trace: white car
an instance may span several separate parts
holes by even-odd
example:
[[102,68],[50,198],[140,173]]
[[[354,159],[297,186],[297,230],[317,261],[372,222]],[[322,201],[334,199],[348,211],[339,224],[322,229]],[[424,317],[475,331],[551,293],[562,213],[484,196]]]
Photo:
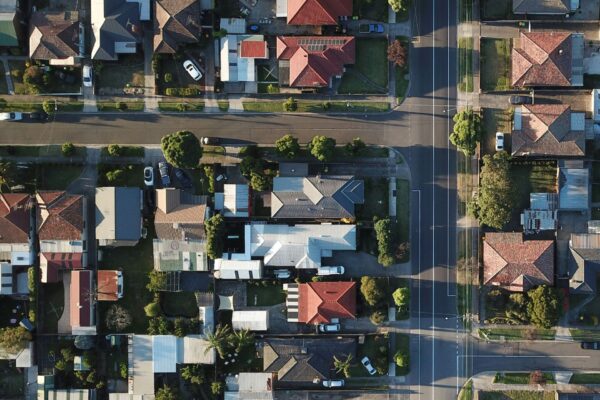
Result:
[[285,269],[280,269],[278,270],[274,270],[274,275],[276,279],[288,279],[291,277],[291,273],[289,270]]
[[89,65],[84,65],[82,71],[82,75],[83,83],[85,87],[92,87],[93,83],[93,74],[92,67]]
[[19,121],[23,119],[23,115],[22,112],[7,112],[5,113],[0,113],[0,121]]
[[366,356],[361,360],[361,364],[363,365],[370,375],[375,375],[377,371],[376,370],[372,365],[368,357]]
[[153,167],[149,166],[148,166],[144,168],[144,182],[145,186],[150,187],[154,186],[154,172]]
[[198,68],[196,67],[192,61],[188,59],[183,62],[183,66],[184,68],[192,78],[193,80],[198,81],[202,78],[202,74]]
[[497,151],[501,151],[504,150],[504,133],[502,132],[496,132],[495,150]]
[[323,382],[323,386],[327,388],[342,387],[343,387],[345,383],[346,382],[342,379],[338,380],[324,380]]
[[341,329],[341,325],[338,323],[333,323],[331,324],[319,324],[318,328],[320,332],[324,333],[339,332]]
[[344,270],[345,271],[343,266],[324,266],[317,269],[317,275],[321,276],[334,275],[340,275],[344,274]]

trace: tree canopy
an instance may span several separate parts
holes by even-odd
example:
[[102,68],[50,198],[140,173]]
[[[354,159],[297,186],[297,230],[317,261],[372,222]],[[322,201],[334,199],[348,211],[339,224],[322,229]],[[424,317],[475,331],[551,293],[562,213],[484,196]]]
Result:
[[31,333],[21,326],[15,327],[8,327],[0,329],[0,348],[9,353],[16,353],[25,348],[26,342],[32,339]]
[[527,306],[528,315],[531,322],[535,325],[542,328],[550,328],[556,325],[560,316],[560,307],[561,305],[557,289],[543,285],[531,290],[527,293],[530,300]]
[[181,168],[196,168],[202,155],[202,148],[198,139],[195,135],[188,131],[180,131],[164,136],[161,140],[161,145],[163,153],[167,161],[176,167]]
[[347,143],[345,146],[345,151],[349,154],[353,156],[355,156],[359,155],[362,150],[366,147],[365,143],[358,137],[354,137],[351,142]]
[[278,153],[283,156],[291,159],[295,157],[300,149],[299,142],[298,144],[298,139],[289,134],[288,134],[278,139],[275,143],[275,148]]
[[389,218],[385,218],[377,221],[374,227],[378,244],[378,262],[384,266],[391,266],[395,261],[394,251],[393,251],[395,239],[393,228],[393,224]]
[[205,222],[206,242],[207,256],[213,259],[221,257],[222,253],[222,237],[224,233],[224,217],[220,214],[216,214],[209,219]]
[[453,117],[454,125],[453,131],[450,135],[450,141],[467,156],[472,156],[475,152],[476,147],[481,137],[481,118],[478,114],[474,113],[472,109],[467,109],[458,113]]
[[397,288],[393,293],[392,295],[395,305],[399,307],[405,307],[409,304],[410,296],[409,288],[407,287],[400,287],[402,288]]
[[312,155],[320,161],[325,162],[330,160],[333,156],[336,144],[335,139],[320,135],[317,135],[312,138],[311,142],[309,142],[308,147]]
[[388,60],[392,62],[396,65],[402,68],[406,65],[407,61],[408,52],[406,47],[400,40],[396,39],[388,47],[387,52]]
[[163,387],[159,388],[155,395],[155,400],[177,400],[178,397],[175,389],[165,384],[164,383]]
[[406,12],[408,9],[409,4],[409,0],[388,0],[388,3],[394,12],[398,13],[399,12]]
[[361,279],[360,291],[366,303],[371,306],[375,306],[384,300],[386,293],[384,285],[382,279],[368,276],[363,276]]

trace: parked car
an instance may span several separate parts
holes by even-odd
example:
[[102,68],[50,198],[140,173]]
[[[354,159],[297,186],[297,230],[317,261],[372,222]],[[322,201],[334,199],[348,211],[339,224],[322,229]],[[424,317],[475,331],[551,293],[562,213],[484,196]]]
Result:
[[322,266],[317,269],[317,275],[321,276],[334,275],[340,275],[344,274],[345,271],[343,266]]
[[504,150],[504,133],[500,132],[496,132],[495,149],[496,151],[500,151]]
[[218,182],[225,180],[223,181],[225,181],[229,178],[225,175],[227,174],[222,173],[224,174],[220,174],[214,179]]
[[341,329],[341,325],[338,323],[333,323],[331,324],[319,324],[318,328],[320,332],[325,333],[339,332]]
[[191,178],[181,169],[177,168],[176,170],[175,168],[175,175],[177,179],[181,184],[183,188],[191,188],[193,185]]
[[154,186],[154,171],[152,166],[148,166],[144,168],[144,182],[145,186],[150,187]]
[[532,98],[528,96],[518,95],[513,95],[509,97],[509,104],[514,105],[530,104],[534,103]]
[[23,119],[23,114],[20,112],[6,112],[4,113],[0,113],[0,121],[19,121]]
[[49,116],[48,115],[46,112],[40,111],[42,112],[35,112],[29,113],[29,119],[35,121],[43,122],[47,121]]
[[215,145],[219,144],[220,140],[219,138],[215,137],[202,137],[201,140],[201,144],[206,145]]
[[92,87],[93,85],[93,73],[92,66],[88,65],[84,65],[82,71],[83,83],[85,87]]
[[169,172],[168,164],[165,162],[159,162],[158,164],[158,168],[160,173],[162,184],[164,187],[168,187],[171,183]]
[[365,357],[361,359],[361,364],[363,365],[370,375],[374,375],[376,374],[376,370],[372,365],[368,357],[366,355]]
[[323,386],[329,388],[339,387],[343,387],[345,383],[346,382],[342,379],[338,380],[324,380],[323,382]]
[[382,33],[384,32],[384,28],[383,24],[360,24],[359,27],[359,33]]
[[260,32],[260,26],[255,24],[248,26],[248,31],[252,33],[256,33]]
[[288,279],[291,277],[291,273],[289,270],[285,269],[277,269],[279,270],[274,270],[273,272],[276,279]]
[[591,350],[600,350],[600,342],[581,342],[580,346],[582,349]]
[[188,59],[183,62],[183,66],[185,70],[186,70],[193,80],[198,81],[202,78],[202,74],[198,68],[192,61]]

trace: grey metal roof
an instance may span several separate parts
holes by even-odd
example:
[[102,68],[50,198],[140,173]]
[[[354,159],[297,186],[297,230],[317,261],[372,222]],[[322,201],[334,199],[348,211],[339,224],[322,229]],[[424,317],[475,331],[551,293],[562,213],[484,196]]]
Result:
[[[92,3],[92,24],[94,33],[93,42],[92,58],[100,60],[117,60],[117,55],[115,48],[115,42],[134,42],[139,43],[141,40],[141,36],[133,32],[136,26],[139,30],[140,22],[140,5],[136,2],[130,2],[123,0],[94,0]],[[100,7],[96,7],[96,3],[102,1]]]
[[518,14],[567,14],[570,10],[570,0],[513,0],[513,13]]
[[96,238],[102,240],[138,240],[141,236],[141,190],[136,187],[100,187],[96,189]]
[[559,207],[563,210],[586,210],[589,206],[589,170],[586,168],[559,168]]
[[569,271],[569,280],[570,290],[575,293],[588,294],[597,292],[597,278],[600,271],[600,234],[590,233],[572,234],[570,242]]

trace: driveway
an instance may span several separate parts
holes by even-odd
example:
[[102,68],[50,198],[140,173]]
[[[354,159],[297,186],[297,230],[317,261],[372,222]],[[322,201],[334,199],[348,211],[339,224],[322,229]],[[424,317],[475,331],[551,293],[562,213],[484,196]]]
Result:
[[326,260],[326,264],[333,265],[343,265],[345,269],[345,275],[358,278],[365,276],[386,276],[407,277],[411,277],[410,263],[396,264],[388,267],[384,267],[378,263],[376,257],[364,252],[341,251],[343,252],[336,252],[334,258]]

